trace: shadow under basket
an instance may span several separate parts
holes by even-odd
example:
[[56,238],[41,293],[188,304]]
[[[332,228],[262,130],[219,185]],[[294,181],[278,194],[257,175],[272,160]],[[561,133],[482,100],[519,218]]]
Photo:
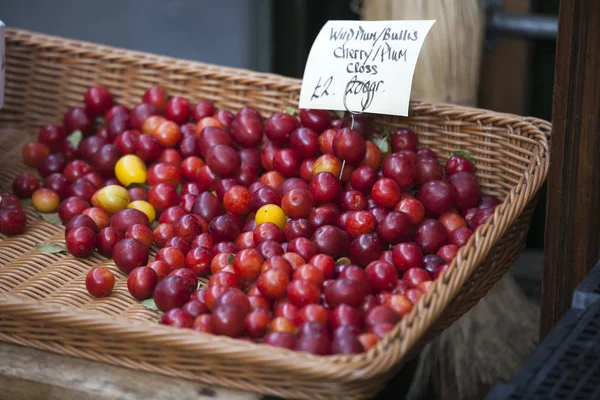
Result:
[[[382,126],[410,128],[418,134],[421,146],[433,149],[443,163],[455,149],[469,151],[476,163],[478,180],[484,193],[498,196],[503,201],[489,221],[475,232],[453,262],[415,306],[376,347],[361,355],[321,357],[158,324],[156,312],[145,308],[128,293],[125,276],[107,259],[95,253],[87,259],[78,259],[66,253],[49,254],[37,251],[34,245],[45,242],[64,244],[64,227],[46,223],[31,206],[26,207],[29,223],[25,234],[0,239],[0,340],[106,363],[200,381],[211,384],[289,398],[333,398],[355,399],[373,397],[412,354],[468,310],[501,278],[524,246],[537,191],[545,180],[549,165],[549,134],[551,127],[546,121],[451,105],[413,102],[410,117],[376,117],[375,122]],[[298,105],[300,81],[279,76],[192,62],[53,37],[7,28],[5,108],[0,111],[0,153],[3,164],[0,174],[0,188],[7,189],[16,173],[28,170],[21,162],[21,146],[35,137],[41,125],[62,122],[63,113],[70,107],[81,105],[84,93],[90,86],[101,85],[109,88],[118,103],[130,106],[137,104],[148,87],[159,83],[172,95],[181,95],[193,101],[204,99],[213,101],[217,107],[235,111],[246,105],[252,105],[265,116]],[[116,282],[112,295],[102,299],[93,299],[84,288],[85,277],[90,267],[103,264],[115,272]]]

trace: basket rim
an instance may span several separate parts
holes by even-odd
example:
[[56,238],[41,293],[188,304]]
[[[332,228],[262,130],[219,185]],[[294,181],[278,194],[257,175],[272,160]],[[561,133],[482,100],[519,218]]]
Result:
[[[111,332],[116,334],[115,327],[124,334],[131,334],[157,344],[164,344],[166,337],[173,339],[168,341],[170,347],[188,351],[192,349],[237,361],[241,355],[258,362],[268,362],[276,368],[312,377],[316,373],[342,381],[356,380],[358,374],[362,380],[379,375],[398,363],[436,321],[490,250],[494,242],[508,229],[545,181],[549,166],[549,133],[552,125],[540,119],[496,112],[477,108],[416,100],[412,102],[414,114],[442,113],[449,118],[458,116],[484,124],[503,126],[511,123],[518,128],[526,128],[534,132],[535,153],[525,174],[496,209],[492,217],[472,235],[467,244],[460,249],[450,268],[439,277],[412,310],[374,347],[365,353],[345,356],[335,355],[319,356],[271,347],[265,353],[263,344],[248,343],[216,335],[192,335],[183,330],[144,321],[137,321],[121,316],[109,316],[100,312],[85,311],[6,294],[0,294],[0,307],[3,311],[41,321],[47,320],[59,325],[84,328],[96,332],[105,332],[99,321],[113,328]],[[126,58],[141,67],[148,64],[169,70],[201,71],[202,75],[217,76],[227,80],[240,80],[285,88],[288,92],[298,92],[301,80],[268,73],[260,73],[239,68],[225,67],[122,49],[11,28],[6,29],[6,41],[90,55],[101,59]],[[301,366],[289,365],[290,356],[296,360],[301,359]],[[153,326],[150,333],[147,326]]]

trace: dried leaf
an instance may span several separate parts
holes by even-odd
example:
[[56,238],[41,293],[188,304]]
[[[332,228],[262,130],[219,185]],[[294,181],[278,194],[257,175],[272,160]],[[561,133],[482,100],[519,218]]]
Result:
[[61,221],[59,216],[58,213],[40,213],[40,216],[47,222],[56,225],[62,225],[62,221]]
[[337,110],[333,112],[337,115],[338,119],[344,119],[345,117],[345,111],[339,110]]
[[294,115],[295,113],[295,109],[291,107],[286,107],[288,108],[285,108],[283,112],[290,115]]
[[158,311],[159,311],[155,303],[153,298],[149,298],[141,302],[142,306],[151,310]]
[[36,245],[36,249],[41,252],[48,253],[52,253],[68,252],[68,251],[65,247],[52,243],[42,243]]
[[69,134],[68,139],[73,148],[77,149],[79,145],[83,138],[83,133],[79,130],[75,130],[77,131],[73,131],[70,136]]
[[389,142],[387,138],[388,137],[374,137],[372,140],[375,145],[380,149],[383,154],[387,154],[390,150]]
[[351,263],[350,259],[346,257],[341,257],[343,258],[339,258],[336,262],[336,265],[340,265],[347,264],[345,265],[351,264]]

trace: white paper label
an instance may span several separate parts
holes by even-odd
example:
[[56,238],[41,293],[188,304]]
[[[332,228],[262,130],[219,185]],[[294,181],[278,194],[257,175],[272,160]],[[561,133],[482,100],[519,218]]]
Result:
[[4,23],[0,20],[0,58],[1,56],[0,63],[1,61],[0,68],[0,109],[2,109],[4,104],[4,96],[5,74],[5,27]]
[[329,21],[324,26],[313,43],[305,68],[299,102],[300,108],[320,109],[408,116],[411,89],[414,72],[420,50],[429,31],[435,22],[431,20],[423,21],[404,20],[402,21]]

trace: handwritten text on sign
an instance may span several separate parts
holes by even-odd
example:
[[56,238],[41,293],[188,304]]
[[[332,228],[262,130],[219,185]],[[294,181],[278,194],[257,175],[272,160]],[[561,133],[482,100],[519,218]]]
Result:
[[352,111],[407,116],[408,112],[413,75],[421,48],[428,32],[436,21],[329,21],[323,27],[312,46],[306,65],[301,90],[299,106],[303,108]]

